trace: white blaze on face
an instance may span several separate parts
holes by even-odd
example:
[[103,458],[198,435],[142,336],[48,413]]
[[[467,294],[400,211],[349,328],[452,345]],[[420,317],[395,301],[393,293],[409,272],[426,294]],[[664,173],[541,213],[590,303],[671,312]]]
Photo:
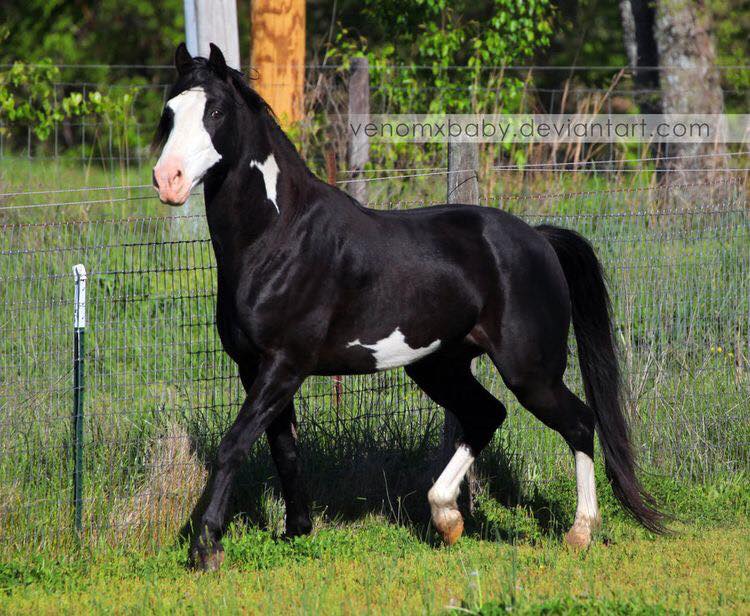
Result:
[[364,344],[358,339],[348,343],[347,347],[360,346],[372,350],[376,363],[376,369],[383,370],[408,365],[434,352],[440,345],[440,339],[436,340],[425,347],[413,348],[408,345],[402,332],[398,327],[388,337],[371,344]]
[[259,170],[263,177],[267,198],[270,200],[279,214],[279,207],[277,201],[277,187],[278,177],[280,170],[273,154],[274,153],[270,153],[264,162],[252,161],[249,168],[255,168]]
[[203,88],[194,88],[183,92],[168,101],[167,105],[173,113],[173,127],[154,170],[155,177],[160,198],[164,201],[175,204],[184,203],[190,192],[203,178],[206,172],[221,159],[221,155],[217,152],[205,127],[203,121],[207,97]]

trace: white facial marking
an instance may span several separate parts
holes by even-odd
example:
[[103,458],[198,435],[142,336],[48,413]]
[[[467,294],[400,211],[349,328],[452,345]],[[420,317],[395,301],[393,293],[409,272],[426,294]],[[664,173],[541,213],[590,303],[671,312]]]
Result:
[[591,522],[597,521],[599,516],[596,491],[594,467],[594,462],[588,455],[576,450],[575,456],[577,491],[577,500],[576,523],[585,520]]
[[277,202],[277,183],[280,170],[272,152],[263,163],[255,161],[250,162],[250,168],[256,168],[261,172],[264,181],[267,198],[272,202],[278,213],[280,212]]
[[204,89],[199,87],[182,92],[168,101],[167,106],[173,111],[173,127],[156,166],[173,156],[182,158],[185,176],[191,183],[191,189],[200,181],[208,170],[222,158],[213,145],[211,138],[204,125],[203,120],[207,98]]
[[443,509],[455,509],[461,483],[475,459],[469,447],[462,443],[428,493],[428,498],[434,519]]
[[371,344],[364,344],[358,339],[348,343],[347,347],[360,346],[372,350],[376,363],[376,369],[381,370],[407,365],[435,351],[440,345],[440,340],[435,340],[426,347],[412,348],[405,341],[405,337],[398,327],[388,337]]

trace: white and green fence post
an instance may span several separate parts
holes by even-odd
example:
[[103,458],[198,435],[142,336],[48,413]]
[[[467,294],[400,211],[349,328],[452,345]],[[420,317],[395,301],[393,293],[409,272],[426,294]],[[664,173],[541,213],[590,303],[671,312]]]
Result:
[[78,264],[73,267],[75,283],[74,332],[74,401],[72,421],[73,443],[73,491],[74,525],[76,533],[80,535],[82,528],[83,500],[83,432],[84,366],[85,333],[86,321],[86,270],[83,264]]

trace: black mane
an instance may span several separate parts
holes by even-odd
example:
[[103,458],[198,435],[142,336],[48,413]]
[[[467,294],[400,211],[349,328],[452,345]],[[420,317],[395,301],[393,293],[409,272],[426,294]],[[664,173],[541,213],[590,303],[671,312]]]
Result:
[[284,156],[287,162],[296,167],[302,166],[307,175],[313,175],[300,155],[296,147],[280,126],[276,114],[268,103],[253,89],[249,85],[243,73],[230,67],[228,75],[231,82],[251,111],[258,114],[266,127],[267,134],[272,143],[279,148],[278,153]]

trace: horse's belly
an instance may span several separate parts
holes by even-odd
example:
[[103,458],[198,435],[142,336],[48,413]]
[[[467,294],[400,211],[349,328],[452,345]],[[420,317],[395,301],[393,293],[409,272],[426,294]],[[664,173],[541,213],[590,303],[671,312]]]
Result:
[[437,338],[423,346],[418,346],[414,343],[409,343],[401,330],[397,327],[389,335],[371,342],[364,341],[358,338],[350,341],[336,349],[332,349],[328,352],[324,352],[318,367],[321,373],[330,374],[351,374],[381,371],[404,366],[411,364],[437,351],[443,342]]
[[461,342],[475,325],[480,310],[469,302],[455,302],[443,304],[442,310],[420,305],[416,302],[407,309],[402,305],[393,310],[366,308],[362,305],[360,311],[332,324],[327,338],[319,352],[319,370],[334,374],[345,374],[380,371],[409,365],[443,349]]

